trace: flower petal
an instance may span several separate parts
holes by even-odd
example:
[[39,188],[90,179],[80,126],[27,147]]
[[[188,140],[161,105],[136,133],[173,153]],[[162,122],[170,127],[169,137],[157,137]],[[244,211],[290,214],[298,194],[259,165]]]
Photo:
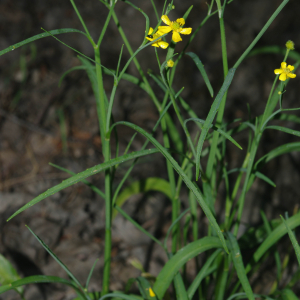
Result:
[[162,35],[167,33],[171,31],[173,29],[169,26],[159,26],[158,28],[158,32],[162,33],[160,34]]
[[281,64],[281,68],[284,69],[285,69],[287,65],[286,62],[282,62]]
[[149,27],[148,35],[151,35],[153,32],[153,28],[151,27]]
[[167,15],[163,15],[161,18],[161,19],[165,24],[170,25],[171,23],[171,22],[168,16]]
[[295,78],[296,76],[296,74],[292,73],[288,73],[287,76],[291,78]]
[[284,71],[281,69],[275,69],[274,72],[276,74],[280,74]]
[[170,45],[166,42],[162,41],[158,41],[157,44],[163,49],[165,49]]
[[294,66],[290,65],[288,65],[287,68],[291,71],[295,70],[294,69]]
[[152,46],[156,47],[160,47],[159,46],[158,42],[156,42],[152,44]]
[[151,41],[155,40],[148,37],[146,37],[147,40]]
[[192,30],[192,28],[183,28],[179,29],[179,32],[182,34],[188,35],[191,34]]
[[286,73],[282,73],[279,77],[279,80],[282,81],[286,81],[287,77],[287,74]]
[[176,42],[182,41],[182,39],[179,33],[174,31],[173,30],[172,39],[175,43]]
[[185,22],[186,21],[182,18],[179,18],[175,21],[181,25],[179,26],[184,26]]

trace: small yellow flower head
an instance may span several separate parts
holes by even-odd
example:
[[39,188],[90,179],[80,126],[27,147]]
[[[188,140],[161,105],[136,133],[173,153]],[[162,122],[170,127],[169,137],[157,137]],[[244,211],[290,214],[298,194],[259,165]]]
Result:
[[291,78],[295,78],[296,76],[297,75],[291,72],[294,70],[294,66],[288,65],[288,67],[286,62],[282,62],[281,64],[281,68],[279,69],[275,69],[274,72],[276,75],[280,74],[279,79],[279,80],[284,81],[286,81],[287,77]]
[[155,297],[156,296],[154,292],[151,287],[149,289],[149,293],[150,297]]
[[174,61],[171,59],[167,61],[167,66],[171,68],[172,67],[174,66]]
[[290,50],[294,50],[295,49],[294,46],[294,42],[290,40],[285,43],[287,44],[285,44],[287,49]]
[[[146,38],[147,40],[152,41],[158,38],[162,35],[165,34],[158,31],[157,32],[153,34],[153,29],[151,26],[149,29],[148,36]],[[166,49],[169,45],[168,43],[163,41],[160,39],[151,45],[155,47],[160,47],[164,49]]]
[[182,28],[183,25],[184,27],[185,21],[183,18],[180,18],[175,21],[170,21],[170,20],[167,15],[163,15],[161,18],[164,23],[169,26],[159,26],[157,30],[163,34],[173,31],[172,36],[172,40],[175,42],[183,41],[179,33],[187,35],[191,34],[192,30],[192,28]]
[[278,95],[281,95],[283,93],[280,91],[279,90]]

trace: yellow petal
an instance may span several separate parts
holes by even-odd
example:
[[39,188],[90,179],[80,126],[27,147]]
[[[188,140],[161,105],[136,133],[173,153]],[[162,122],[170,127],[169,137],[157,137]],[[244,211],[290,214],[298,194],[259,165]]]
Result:
[[152,46],[156,47],[160,47],[159,46],[158,42],[156,42],[152,44]]
[[148,37],[146,37],[147,40],[151,41],[155,40]]
[[165,24],[170,25],[171,23],[171,22],[168,16],[167,15],[163,15],[161,18],[161,19]]
[[192,28],[183,28],[179,29],[179,32],[182,34],[188,35],[191,34],[192,30]]
[[149,293],[150,297],[155,297],[156,296],[154,292],[151,287],[149,289]]
[[284,71],[281,69],[275,69],[274,72],[276,74],[280,74]]
[[182,18],[179,18],[175,21],[181,25],[179,26],[184,26],[185,22],[186,21]]
[[162,33],[160,34],[162,35],[167,33],[171,31],[173,29],[169,26],[159,26],[158,28],[158,32]]
[[284,69],[285,69],[287,64],[285,63],[287,62],[282,62],[281,64],[281,68]]
[[296,74],[292,73],[288,73],[287,76],[291,78],[295,78],[296,76]]
[[282,73],[279,77],[280,82],[281,81],[285,81],[287,78],[287,77],[286,73]]
[[174,31],[173,30],[172,39],[175,43],[176,42],[182,41],[182,39],[179,33]]
[[294,66],[290,65],[289,64],[287,68],[291,71],[295,70],[294,69]]
[[153,32],[153,28],[151,27],[149,27],[148,35],[151,35]]
[[160,41],[156,43],[162,48],[165,49],[170,45],[168,43],[163,41]]

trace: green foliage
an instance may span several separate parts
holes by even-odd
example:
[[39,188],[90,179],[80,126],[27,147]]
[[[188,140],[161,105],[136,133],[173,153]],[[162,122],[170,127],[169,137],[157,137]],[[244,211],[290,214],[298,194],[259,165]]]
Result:
[[[10,290],[16,290],[24,300],[22,286],[34,283],[56,282],[73,288],[79,300],[111,299],[140,300],[157,300],[173,298],[178,300],[209,299],[221,300],[242,299],[274,299],[293,300],[298,298],[292,289],[300,278],[299,270],[292,274],[289,282],[282,281],[282,276],[288,260],[283,261],[276,245],[282,242],[281,238],[288,234],[300,266],[300,248],[293,230],[300,226],[300,212],[289,218],[268,220],[266,214],[261,210],[261,224],[250,226],[239,236],[246,197],[256,178],[259,185],[262,180],[275,188],[276,183],[262,173],[264,165],[276,157],[300,150],[300,142],[286,143],[257,158],[257,152],[266,129],[274,130],[300,138],[300,131],[285,127],[287,121],[300,124],[300,117],[289,113],[300,108],[283,108],[283,93],[288,90],[289,79],[282,84],[277,84],[278,76],[274,80],[265,108],[261,115],[244,121],[236,120],[225,123],[223,116],[229,89],[239,66],[248,56],[275,53],[285,61],[288,56],[295,61],[295,71],[300,63],[300,54],[277,46],[254,48],[257,43],[289,0],[283,0],[252,42],[245,50],[232,68],[228,67],[224,19],[226,7],[233,1],[210,1],[206,17],[193,32],[180,53],[176,52],[178,42],[171,41],[167,50],[151,47],[168,38],[168,33],[160,32],[161,16],[169,14],[173,8],[173,1],[165,0],[162,14],[157,8],[158,0],[150,0],[158,24],[150,24],[150,19],[146,12],[127,0],[100,0],[102,7],[107,8],[107,16],[97,41],[94,41],[75,1],[69,0],[85,32],[74,29],[61,29],[46,31],[0,51],[0,56],[29,43],[45,37],[51,37],[78,53],[79,65],[65,72],[61,77],[59,85],[69,73],[75,71],[86,72],[95,98],[102,146],[103,162],[77,174],[54,164],[50,165],[71,175],[71,177],[43,192],[15,212],[8,220],[57,192],[80,182],[88,186],[105,201],[105,221],[104,262],[102,288],[92,294],[88,287],[98,260],[92,266],[84,286],[44,242],[28,227],[30,231],[39,243],[69,276],[69,280],[53,276],[33,276],[22,278],[7,260],[0,254],[0,294]],[[200,119],[198,111],[194,111],[188,99],[184,99],[184,86],[175,86],[176,67],[185,59],[193,59],[212,98],[215,93],[200,56],[186,50],[198,32],[212,16],[219,19],[224,77],[219,76],[220,88],[205,119]],[[140,262],[134,264],[142,273],[138,278],[129,278],[124,291],[109,291],[112,247],[112,225],[118,212],[165,252],[168,259],[156,277],[146,272]],[[147,230],[122,209],[122,205],[134,195],[147,193],[151,191],[159,192],[169,199],[172,210],[171,224],[164,237],[158,238]],[[146,92],[157,109],[157,122],[150,132],[135,124],[124,121],[114,122],[113,108],[116,95],[121,79]],[[116,15],[115,6],[121,1],[130,6],[144,18],[145,32],[139,37],[140,45],[134,52]],[[167,178],[146,176],[136,181],[128,181],[131,172],[141,157],[157,153],[165,158]],[[115,22],[124,44],[118,52],[119,56],[114,69],[105,68],[101,60],[100,46],[106,37],[106,32],[111,20]],[[264,260],[275,258],[277,275],[270,291],[260,295],[254,293],[253,277],[262,276],[258,273]],[[94,49],[94,58],[89,57],[59,40],[55,35],[74,32],[83,34]],[[230,171],[226,162],[228,140],[241,150],[241,146],[237,141],[237,133],[248,138],[244,162]],[[138,54],[147,47],[155,51],[159,72],[148,70],[150,83],[138,60]],[[120,150],[117,126],[128,126],[134,133],[121,156]],[[101,172],[105,173],[103,191],[85,179]],[[59,108],[59,112],[64,149],[67,156],[67,136],[63,108]],[[129,152],[137,133],[147,140],[137,152]],[[191,259],[195,264],[196,276],[189,282],[186,276],[187,264]],[[104,90],[103,75],[111,76],[113,83],[111,91]],[[186,22],[184,28],[188,29],[190,12],[197,7],[190,6],[182,17]],[[150,42],[146,39],[150,25],[159,37]],[[181,32],[180,21],[171,24],[173,36]],[[128,73],[128,68],[133,62],[140,74],[136,77]],[[119,181],[119,166],[125,162],[128,169]],[[122,64],[123,46],[130,56],[126,63]],[[139,288],[139,295],[129,293],[133,283]],[[111,136],[116,140],[116,154],[111,151]],[[217,198],[221,201],[224,211],[219,211],[215,206]],[[158,51],[164,51],[165,56],[161,63]],[[194,136],[189,133],[190,126],[194,126],[196,132]],[[175,61],[173,67],[167,63],[170,58]],[[199,227],[206,236],[199,238]],[[184,194],[189,196],[188,201],[181,201]],[[203,212],[200,220],[197,209]],[[207,163],[202,164],[202,160],[207,158]],[[156,87],[163,96],[155,92]],[[150,142],[153,147],[146,150]],[[272,124],[279,120],[281,125]],[[170,110],[176,111],[174,117]],[[162,132],[162,138],[156,134]],[[212,11],[216,4],[217,10]]]

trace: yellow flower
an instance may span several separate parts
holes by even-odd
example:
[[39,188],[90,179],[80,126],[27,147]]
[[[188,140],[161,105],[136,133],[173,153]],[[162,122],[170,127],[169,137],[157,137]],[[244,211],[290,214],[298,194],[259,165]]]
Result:
[[[149,29],[148,36],[146,38],[147,40],[152,41],[158,38],[162,35],[165,34],[158,31],[157,32],[153,34],[153,29],[151,26]],[[163,41],[160,39],[158,40],[151,45],[155,47],[160,47],[164,49],[166,49],[169,45],[168,43]]]
[[294,66],[288,65],[288,67],[286,62],[282,62],[281,64],[281,68],[279,69],[275,69],[274,72],[276,74],[280,74],[279,79],[279,80],[284,81],[286,81],[287,77],[294,78],[296,77],[296,74],[292,73],[293,69],[294,71]]
[[167,61],[167,66],[169,67],[173,67],[174,65],[174,61],[171,59]]
[[156,296],[154,292],[151,287],[149,289],[149,293],[150,297],[155,297]]
[[167,15],[163,15],[161,18],[164,23],[169,26],[159,26],[157,30],[163,34],[173,31],[172,38],[173,41],[176,42],[182,41],[182,39],[179,33],[187,35],[191,34],[192,30],[192,28],[182,28],[183,25],[184,27],[185,21],[183,18],[180,18],[175,21],[170,21],[170,20]]

